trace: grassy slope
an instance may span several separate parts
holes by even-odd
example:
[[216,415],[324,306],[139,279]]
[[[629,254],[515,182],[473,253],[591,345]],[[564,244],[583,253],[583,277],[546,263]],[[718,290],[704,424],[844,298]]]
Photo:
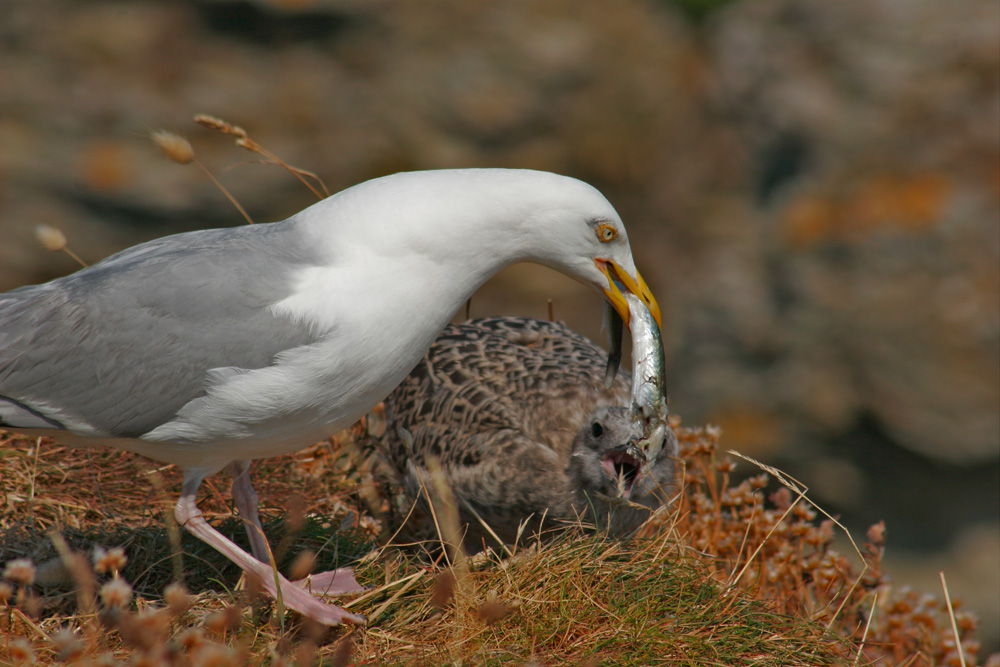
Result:
[[[31,653],[40,665],[65,657],[147,660],[150,664],[240,664],[244,662],[415,665],[816,665],[839,664],[959,664],[948,617],[938,599],[894,590],[878,566],[883,545],[877,529],[864,549],[867,567],[832,550],[833,524],[817,522],[815,510],[786,490],[766,495],[767,475],[730,483],[731,460],[716,456],[716,431],[678,428],[685,462],[684,491],[669,510],[652,519],[632,542],[622,543],[571,531],[544,546],[522,544],[511,559],[489,554],[465,560],[460,553],[453,569],[433,543],[422,548],[383,547],[365,555],[368,544],[385,541],[400,519],[389,510],[402,504],[395,489],[372,474],[355,447],[326,442],[298,455],[260,464],[255,476],[263,503],[290,511],[269,526],[271,540],[288,564],[302,549],[320,550],[322,567],[356,562],[360,580],[373,589],[348,604],[371,619],[366,627],[324,631],[290,618],[279,624],[268,601],[245,604],[248,594],[230,591],[239,574],[195,540],[184,540],[184,581],[191,595],[187,604],[165,607],[159,595],[176,571],[166,518],[181,478],[169,467],[148,475],[151,465],[139,457],[101,449],[81,451],[25,439],[0,440],[1,562],[26,556],[41,564],[57,555],[44,531],[59,526],[74,549],[123,544],[130,559],[120,575],[135,586],[137,597],[123,613],[107,609],[95,593],[110,575],[100,575],[92,593],[81,596],[64,585],[13,592],[0,619],[0,663]],[[226,504],[221,480],[202,494],[205,513],[240,540],[242,530]],[[959,611],[956,617],[970,663],[974,665],[974,617]],[[58,580],[59,568],[50,564],[39,576]],[[77,640],[57,631],[66,625],[77,629]]]

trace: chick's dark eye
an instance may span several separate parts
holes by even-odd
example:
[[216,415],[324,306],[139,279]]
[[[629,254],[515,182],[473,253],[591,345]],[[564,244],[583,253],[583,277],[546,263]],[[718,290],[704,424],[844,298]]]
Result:
[[595,421],[591,427],[591,432],[593,437],[598,438],[603,434],[603,427],[599,422]]

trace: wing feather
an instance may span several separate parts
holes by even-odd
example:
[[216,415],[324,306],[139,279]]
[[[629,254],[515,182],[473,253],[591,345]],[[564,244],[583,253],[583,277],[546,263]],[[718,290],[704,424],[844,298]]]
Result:
[[273,313],[271,305],[291,293],[296,268],[317,264],[319,258],[297,238],[292,220],[281,223],[184,233],[138,245],[74,274],[40,285],[20,288],[0,295],[0,399],[7,399],[0,417],[7,426],[31,428],[41,419],[87,435],[137,437],[170,420],[184,404],[202,394],[207,382],[244,370],[266,367],[279,352],[312,342],[312,333]]

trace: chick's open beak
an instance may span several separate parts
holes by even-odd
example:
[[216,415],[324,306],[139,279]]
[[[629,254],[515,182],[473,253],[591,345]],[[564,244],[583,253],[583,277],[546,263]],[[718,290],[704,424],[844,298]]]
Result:
[[623,288],[636,295],[641,299],[655,319],[658,326],[662,326],[660,309],[650,290],[637,270],[635,280],[615,262],[605,259],[595,259],[595,263],[608,279],[608,287],[601,287],[607,299],[621,317],[626,326],[630,326],[630,317],[628,304],[623,293]]

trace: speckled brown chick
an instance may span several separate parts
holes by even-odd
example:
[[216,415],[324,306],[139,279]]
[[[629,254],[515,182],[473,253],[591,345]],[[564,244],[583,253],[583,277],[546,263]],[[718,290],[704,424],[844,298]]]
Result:
[[379,449],[402,478],[411,497],[423,499],[422,487],[431,485],[427,461],[433,457],[439,461],[458,504],[467,549],[475,551],[496,542],[482,525],[484,521],[503,542],[513,543],[523,522],[525,535],[582,521],[621,536],[634,529],[671,495],[677,442],[671,431],[655,465],[651,467],[625,452],[628,444],[642,435],[629,416],[630,388],[628,376],[621,371],[610,388],[603,387],[607,353],[560,323],[525,318],[493,317],[448,326],[401,385],[386,400],[386,427]]

